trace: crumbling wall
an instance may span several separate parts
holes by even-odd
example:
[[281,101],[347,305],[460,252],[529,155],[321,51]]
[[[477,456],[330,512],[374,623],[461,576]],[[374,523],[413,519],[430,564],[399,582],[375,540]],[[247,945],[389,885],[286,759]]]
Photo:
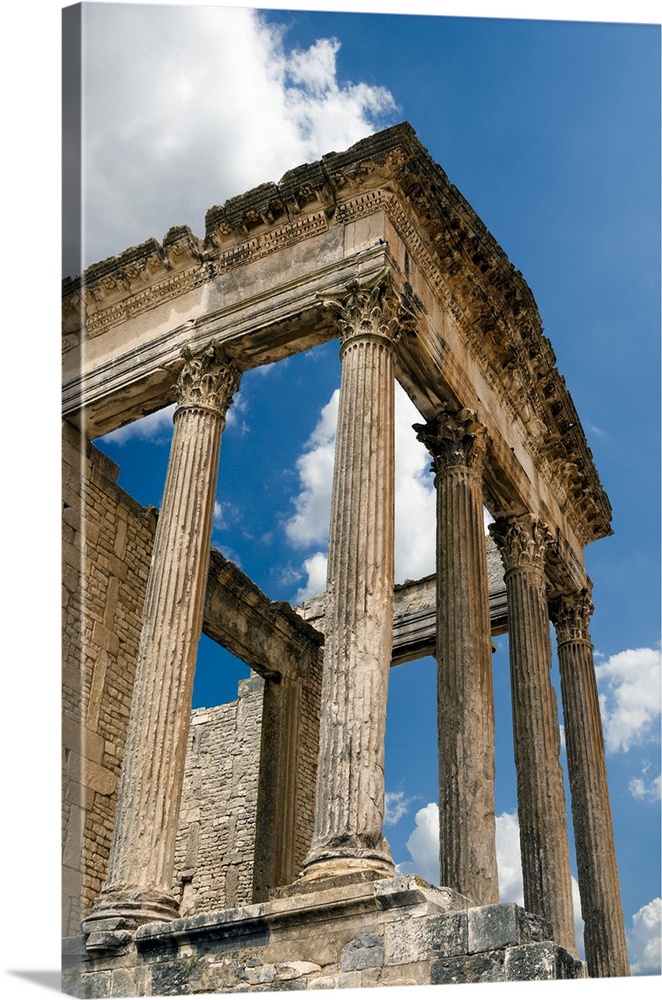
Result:
[[104,883],[111,841],[120,767],[125,743],[146,584],[157,511],[141,506],[116,484],[120,468],[90,444],[73,425],[63,423],[63,688],[62,711],[63,760],[63,909],[62,922],[64,935],[78,934],[81,920]]
[[213,708],[201,708],[192,712],[180,812],[180,823],[176,847],[173,892],[180,901],[182,915],[249,904],[252,900],[253,860],[264,681],[254,673],[248,680],[240,682],[238,700]]

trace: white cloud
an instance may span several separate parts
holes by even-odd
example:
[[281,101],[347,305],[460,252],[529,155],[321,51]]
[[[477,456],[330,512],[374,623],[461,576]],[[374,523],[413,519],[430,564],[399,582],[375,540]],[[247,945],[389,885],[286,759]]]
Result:
[[609,752],[628,751],[632,746],[647,740],[659,739],[659,721],[661,702],[661,658],[659,649],[642,648],[625,650],[596,665],[596,671],[599,687],[606,746]]
[[308,598],[322,593],[326,590],[327,556],[325,552],[318,552],[305,560],[303,566],[304,570],[307,575],[307,581],[303,587],[298,590],[294,598],[293,602],[295,606],[300,604]]
[[496,817],[496,840],[497,860],[499,876],[499,897],[501,902],[516,902],[523,907],[523,884],[521,864],[519,829],[517,813],[505,812]]
[[398,583],[408,579],[419,579],[436,571],[436,495],[433,479],[430,472],[431,456],[423,444],[417,440],[412,425],[422,419],[414,405],[401,387],[396,382],[395,405],[395,578]]
[[628,950],[630,959],[632,976],[652,975],[660,975],[662,970],[661,953],[661,930],[662,900],[658,897],[641,908],[632,918],[632,925],[628,932]]
[[414,872],[432,884],[439,885],[439,818],[438,807],[436,803],[430,803],[416,812],[415,819],[415,827],[408,839],[406,845],[413,862],[404,862],[396,866],[398,873],[405,874]]
[[302,489],[293,501],[296,512],[286,523],[285,528],[288,539],[295,546],[299,547],[328,542],[328,536],[334,459],[335,437],[338,409],[339,390],[335,390],[329,402],[323,407],[320,417],[303,453],[296,462]]
[[286,170],[336,149],[341,150],[391,121],[396,106],[385,88],[338,80],[336,61],[339,44],[335,39],[318,39],[308,51],[287,52],[284,28],[267,23],[265,17],[252,9],[97,4],[84,7],[84,183],[86,214],[86,263],[99,260],[153,236],[160,240],[170,226],[186,224],[202,236],[205,210],[266,181],[277,181]]
[[385,806],[384,825],[395,825],[408,813],[410,804],[414,801],[414,797],[406,798],[403,791],[385,792]]
[[131,441],[140,440],[160,445],[169,443],[172,437],[173,419],[175,404],[172,404],[109,433],[99,440],[116,444],[122,446]]
[[660,801],[662,792],[661,783],[662,775],[659,775],[651,781],[646,781],[644,777],[633,777],[628,784],[628,789],[635,799],[653,801]]

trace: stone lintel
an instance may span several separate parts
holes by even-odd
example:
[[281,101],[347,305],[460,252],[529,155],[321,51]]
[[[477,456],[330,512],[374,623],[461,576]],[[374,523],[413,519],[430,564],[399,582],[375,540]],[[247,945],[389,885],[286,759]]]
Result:
[[212,548],[203,621],[203,632],[216,641],[262,676],[276,678],[281,675],[297,676],[312,659],[316,661],[324,636],[299,616],[286,602],[272,602],[243,572],[217,550]]

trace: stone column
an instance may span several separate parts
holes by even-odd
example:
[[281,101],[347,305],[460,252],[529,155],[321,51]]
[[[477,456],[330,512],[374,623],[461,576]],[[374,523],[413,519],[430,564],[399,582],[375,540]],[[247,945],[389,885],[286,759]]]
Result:
[[350,285],[344,297],[327,302],[339,315],[342,369],[334,471],[327,579],[327,598],[315,826],[312,846],[304,867],[305,878],[315,878],[361,870],[383,878],[395,873],[390,851],[382,833],[384,810],[384,744],[388,677],[391,663],[394,569],[394,409],[393,338],[383,282],[367,286]]
[[575,842],[584,931],[584,943],[589,975],[593,977],[626,976],[630,975],[615,849],[598,694],[589,629],[593,608],[588,590],[555,599],[551,604],[552,619],[556,629]]
[[214,344],[206,350],[195,356],[188,352],[177,385],[178,401],[165,488],[156,531],[147,588],[127,738],[119,786],[115,823],[106,883],[83,927],[87,932],[106,927],[132,927],[149,920],[173,919],[179,912],[172,894],[173,864],[195,668],[204,604],[221,436],[227,408],[238,383],[238,374]]
[[492,677],[492,651],[486,545],[483,513],[482,472],[486,446],[486,433],[471,411],[444,412],[425,425],[414,425],[418,437],[432,453],[437,493],[437,633],[440,848],[440,881],[481,905],[498,902],[498,877],[496,857],[494,791],[494,711]]
[[576,950],[565,800],[562,769],[559,762],[560,736],[556,696],[550,680],[551,648],[545,577],[544,556],[547,540],[547,529],[532,516],[526,514],[497,520],[489,529],[503,557],[508,603],[511,679],[515,760],[517,772],[518,806],[525,909],[551,921],[555,941],[574,955]]

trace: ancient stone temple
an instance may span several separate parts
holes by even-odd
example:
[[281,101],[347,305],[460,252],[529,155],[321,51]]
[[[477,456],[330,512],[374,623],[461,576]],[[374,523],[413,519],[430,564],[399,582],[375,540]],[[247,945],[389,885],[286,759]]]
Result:
[[[611,509],[526,282],[405,123],[208,210],[203,239],[180,226],[64,282],[64,821],[63,876],[66,991],[87,997],[614,976],[629,975],[590,634],[591,584],[583,565],[584,546],[611,533]],[[225,416],[245,372],[336,338],[340,344],[341,376],[326,593],[297,610],[269,598],[209,543]],[[385,701],[391,665],[433,652],[437,659],[441,887],[397,874],[383,830]],[[437,494],[437,573],[430,579],[394,585],[394,384],[397,379],[422,415],[414,431],[430,451]],[[509,632],[512,700],[525,907],[499,902],[495,841],[492,636]],[[95,438],[175,401],[174,430],[161,509],[143,508],[117,485],[117,467],[91,444]],[[197,645],[202,630],[254,670],[232,704],[190,712]],[[555,693],[550,680],[550,620],[556,631],[586,958],[579,961],[574,933],[568,830]],[[495,518],[486,538],[483,507]]]

